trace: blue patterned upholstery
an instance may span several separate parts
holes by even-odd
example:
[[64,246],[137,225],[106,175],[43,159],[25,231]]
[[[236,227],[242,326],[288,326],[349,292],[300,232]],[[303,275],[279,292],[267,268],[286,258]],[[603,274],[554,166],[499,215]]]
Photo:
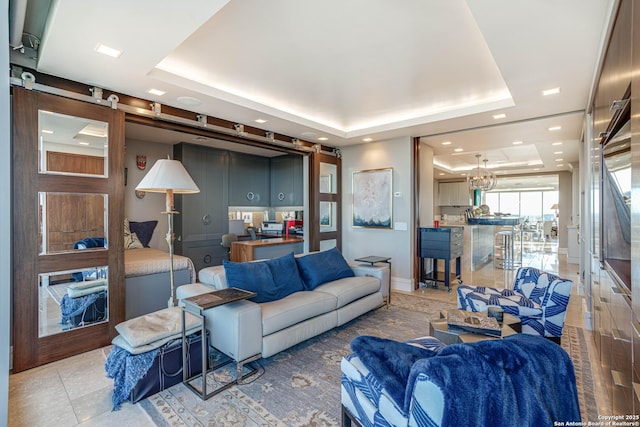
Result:
[[486,312],[488,306],[499,306],[503,308],[504,312],[519,317],[522,323],[522,333],[552,337],[561,337],[571,290],[573,282],[532,267],[522,267],[517,270],[513,289],[498,289],[487,287],[462,285],[458,287],[458,308],[465,310],[477,312]]

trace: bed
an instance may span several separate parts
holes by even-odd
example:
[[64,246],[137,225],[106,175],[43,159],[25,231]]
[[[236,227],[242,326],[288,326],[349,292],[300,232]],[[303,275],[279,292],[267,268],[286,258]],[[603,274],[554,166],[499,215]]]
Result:
[[[125,250],[125,279],[126,299],[125,316],[129,319],[165,308],[170,297],[169,256],[168,252],[162,251],[157,249],[144,247],[145,248],[129,249]],[[195,267],[190,258],[174,254],[174,284],[176,288],[181,285],[195,282]]]

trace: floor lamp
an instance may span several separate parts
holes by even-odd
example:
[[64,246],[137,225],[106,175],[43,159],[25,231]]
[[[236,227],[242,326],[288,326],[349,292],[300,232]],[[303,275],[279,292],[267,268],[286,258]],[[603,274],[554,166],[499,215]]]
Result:
[[166,211],[161,213],[167,214],[168,220],[168,228],[166,239],[169,248],[170,270],[170,280],[171,294],[167,306],[172,307],[176,305],[175,294],[173,256],[173,243],[174,239],[173,228],[173,215],[180,213],[174,210],[174,194],[189,194],[198,193],[200,190],[184,167],[180,161],[168,159],[160,159],[153,166],[138,185],[135,189],[139,191],[162,193],[166,193]]

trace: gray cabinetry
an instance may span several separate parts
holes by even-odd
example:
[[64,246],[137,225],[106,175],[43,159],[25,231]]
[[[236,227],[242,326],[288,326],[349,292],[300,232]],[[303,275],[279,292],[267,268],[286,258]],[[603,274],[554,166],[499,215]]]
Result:
[[220,264],[226,253],[220,245],[222,235],[228,230],[228,161],[229,151],[182,143],[174,146],[174,157],[181,161],[200,189],[200,193],[185,195],[176,195],[176,210],[181,213],[174,216],[175,246],[176,253],[191,258],[197,270],[207,266]]
[[469,186],[467,182],[442,182],[444,183],[439,183],[438,204],[440,206],[471,206]]
[[266,207],[270,206],[270,162],[269,158],[232,152],[229,155],[229,206],[252,207]]
[[280,207],[285,206],[290,207],[303,206],[303,170],[302,157],[297,155],[285,155],[271,158],[271,190],[270,194],[271,206],[276,207]]

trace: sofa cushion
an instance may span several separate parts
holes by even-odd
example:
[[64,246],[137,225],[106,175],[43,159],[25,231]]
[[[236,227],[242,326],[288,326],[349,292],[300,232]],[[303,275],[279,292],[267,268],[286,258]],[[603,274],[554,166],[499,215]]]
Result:
[[223,259],[226,278],[229,287],[234,287],[257,293],[256,297],[249,300],[259,303],[273,301],[283,297],[279,295],[280,291],[275,285],[271,271],[266,263],[262,262],[231,262]]
[[311,290],[324,283],[347,277],[353,277],[354,273],[338,249],[334,247],[332,249],[295,258],[301,276],[304,282],[306,290]]
[[337,306],[334,308],[340,308],[358,299],[376,292],[380,289],[380,282],[376,277],[362,276],[339,279],[328,282],[318,286],[313,290],[333,294],[337,299]]
[[291,294],[282,299],[275,301],[261,304],[263,336],[265,336],[319,315],[335,310],[336,304],[336,297],[332,295],[322,292],[316,292],[302,291]]
[[264,261],[268,266],[272,274],[273,280],[277,288],[280,289],[279,296],[284,297],[294,292],[305,290],[304,289],[304,283],[300,276],[294,256],[293,252],[286,255]]

